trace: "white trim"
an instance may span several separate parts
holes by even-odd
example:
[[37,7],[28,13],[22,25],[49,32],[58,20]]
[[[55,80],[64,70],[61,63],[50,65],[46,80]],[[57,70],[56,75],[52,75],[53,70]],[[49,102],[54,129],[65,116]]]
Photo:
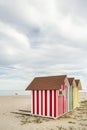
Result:
[[47,90],[47,116],[50,116],[50,92],[51,91]]
[[31,93],[31,112],[33,115],[33,91],[35,90],[32,90]]
[[68,89],[68,98],[67,96],[68,100],[68,113],[69,111],[69,86]]
[[52,117],[54,117],[54,90],[52,90]]
[[41,115],[41,90],[39,90],[39,115]]
[[45,90],[43,90],[43,116],[45,116]]

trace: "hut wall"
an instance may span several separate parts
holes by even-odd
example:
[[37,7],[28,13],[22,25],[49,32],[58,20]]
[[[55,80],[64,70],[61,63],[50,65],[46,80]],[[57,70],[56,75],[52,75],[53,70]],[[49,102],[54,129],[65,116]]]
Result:
[[79,96],[78,93],[79,95],[79,90],[77,86],[77,105],[78,107],[79,100]]
[[68,111],[68,87],[66,87],[66,111]]
[[70,112],[73,108],[73,87],[71,85],[69,88],[69,110]]
[[31,113],[37,115],[44,116],[53,117],[57,117],[64,114],[66,111],[66,97],[64,93],[65,89],[64,86],[61,87],[63,91],[63,95],[60,96],[59,94],[58,96],[59,92],[58,90],[33,90],[32,93],[31,102],[32,104],[31,107],[32,105],[31,109]]
[[64,111],[63,113],[64,109],[63,104],[64,106],[63,96],[58,96],[58,116],[63,115]]
[[70,111],[69,110],[69,87],[66,87],[66,112]]
[[59,95],[58,98],[58,116],[63,115],[66,111],[66,93],[65,86],[63,85],[61,85],[61,89],[63,90],[63,95]]
[[78,87],[74,87],[73,92],[73,108],[76,108],[78,104]]
[[58,104],[57,106],[58,102],[58,97],[57,92],[58,94],[57,90],[33,90],[32,92],[31,103],[32,103],[31,107],[32,105],[31,109],[31,113],[37,115],[44,116],[53,117],[57,117],[58,115]]

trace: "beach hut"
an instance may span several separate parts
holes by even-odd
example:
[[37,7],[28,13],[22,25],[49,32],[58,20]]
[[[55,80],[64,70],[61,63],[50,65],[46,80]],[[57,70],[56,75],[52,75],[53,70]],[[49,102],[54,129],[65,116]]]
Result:
[[78,105],[78,91],[81,90],[82,90],[82,88],[81,83],[79,79],[77,79],[75,80],[76,84],[76,87],[74,89],[73,94],[74,92],[74,97],[73,108],[77,107]]
[[26,89],[26,90],[30,90],[31,92],[31,114],[39,116],[41,116],[55,118],[60,116],[67,112],[66,109],[66,88],[69,87],[70,87],[69,82],[66,75],[61,75],[59,76],[54,76],[42,77],[38,77],[34,78],[34,79],[29,85]]
[[71,111],[73,108],[73,103],[75,102],[76,92],[75,94],[76,87],[76,83],[74,78],[68,78],[69,84],[70,84],[69,91],[69,99],[68,97],[69,103],[69,107],[68,111]]

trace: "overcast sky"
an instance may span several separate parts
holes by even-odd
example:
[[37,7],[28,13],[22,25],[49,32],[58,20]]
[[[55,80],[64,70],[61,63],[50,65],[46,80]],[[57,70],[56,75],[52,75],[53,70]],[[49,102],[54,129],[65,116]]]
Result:
[[25,89],[26,87],[35,76],[44,76],[53,75],[66,74],[69,76],[73,76],[76,78],[80,78],[83,88],[87,90],[87,1],[85,0],[0,0],[0,89]]

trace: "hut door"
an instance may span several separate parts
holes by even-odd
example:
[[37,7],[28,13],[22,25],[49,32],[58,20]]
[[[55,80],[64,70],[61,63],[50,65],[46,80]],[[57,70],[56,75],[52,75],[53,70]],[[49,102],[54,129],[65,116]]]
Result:
[[[64,111],[64,96],[61,92],[61,91],[59,91],[58,100],[58,116],[63,115]],[[64,91],[62,91],[62,92],[63,92]]]

